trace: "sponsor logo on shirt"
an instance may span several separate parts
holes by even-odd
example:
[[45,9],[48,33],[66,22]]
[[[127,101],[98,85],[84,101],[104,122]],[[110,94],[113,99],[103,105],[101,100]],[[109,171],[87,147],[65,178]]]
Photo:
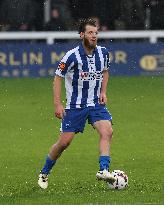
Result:
[[80,80],[85,81],[100,80],[101,80],[103,76],[101,71],[95,71],[97,72],[92,73],[94,72],[81,72],[80,75]]

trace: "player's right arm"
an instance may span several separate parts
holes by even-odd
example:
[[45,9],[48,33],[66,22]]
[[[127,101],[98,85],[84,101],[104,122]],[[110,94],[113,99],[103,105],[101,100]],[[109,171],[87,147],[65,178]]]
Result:
[[65,114],[65,111],[63,106],[61,102],[61,94],[62,84],[62,80],[63,78],[57,75],[56,75],[54,79],[53,86],[54,100],[55,112],[55,116],[60,119],[62,119],[64,114]]
[[61,99],[62,80],[69,71],[74,64],[71,65],[73,62],[71,56],[74,52],[73,48],[72,50],[67,52],[63,58],[61,60],[57,68],[55,73],[56,75],[54,79],[53,89],[54,95],[54,100],[55,112],[55,116],[60,119],[64,117],[62,116],[65,115],[65,110],[62,104]]

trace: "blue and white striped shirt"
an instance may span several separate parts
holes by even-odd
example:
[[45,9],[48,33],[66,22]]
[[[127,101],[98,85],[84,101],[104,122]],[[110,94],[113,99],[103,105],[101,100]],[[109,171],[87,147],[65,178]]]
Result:
[[110,62],[109,57],[109,53],[107,49],[105,47],[97,46],[94,50],[92,55],[86,55],[82,44],[80,44],[80,45],[73,49],[67,52],[60,62],[58,67],[56,71],[56,75],[65,78],[66,98],[67,98],[66,109],[75,108],[81,108],[91,106],[95,106],[96,103],[98,103],[103,77],[103,70],[108,70]]

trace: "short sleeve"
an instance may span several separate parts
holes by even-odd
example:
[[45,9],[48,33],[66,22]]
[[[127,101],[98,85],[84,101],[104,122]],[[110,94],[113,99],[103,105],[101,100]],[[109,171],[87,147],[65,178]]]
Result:
[[70,53],[65,53],[67,54],[63,57],[59,63],[55,73],[57,75],[64,78],[66,74],[70,69],[73,65],[74,63],[73,64],[73,60],[71,56],[71,55],[68,54]]

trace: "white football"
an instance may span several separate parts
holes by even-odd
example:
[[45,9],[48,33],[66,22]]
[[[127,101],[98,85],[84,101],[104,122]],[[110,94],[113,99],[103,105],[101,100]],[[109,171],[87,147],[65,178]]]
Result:
[[110,189],[124,189],[128,187],[128,177],[125,173],[124,171],[119,170],[115,170],[111,173],[116,179],[117,180],[113,183],[107,183]]

